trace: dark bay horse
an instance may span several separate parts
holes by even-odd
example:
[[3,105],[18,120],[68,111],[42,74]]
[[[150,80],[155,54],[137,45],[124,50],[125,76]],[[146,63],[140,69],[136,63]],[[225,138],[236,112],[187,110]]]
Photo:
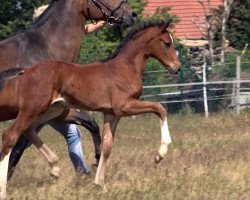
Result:
[[31,132],[42,122],[54,118],[62,112],[66,108],[72,107],[85,110],[98,111],[104,113],[104,120],[101,150],[101,156],[94,183],[104,186],[104,176],[106,163],[110,155],[114,139],[116,127],[121,117],[146,113],[154,113],[159,117],[161,128],[161,144],[160,149],[155,159],[156,163],[163,159],[171,142],[167,120],[167,115],[166,111],[160,103],[152,102],[145,102],[138,99],[142,93],[142,84],[141,79],[145,66],[146,60],[150,57],[156,58],[164,67],[174,74],[180,70],[180,63],[174,49],[172,37],[167,29],[169,25],[169,21],[158,21],[156,22],[148,21],[132,29],[123,42],[111,56],[104,60],[85,65],[71,64],[63,62],[49,61],[40,63],[29,69],[13,69],[13,72],[9,71],[9,75],[2,79],[2,87],[0,94],[6,90],[11,91],[18,97],[15,101],[20,109],[19,114],[15,121],[3,134],[3,145],[1,150],[4,163],[11,149],[21,134],[25,132]]
[[[84,33],[84,27],[87,19],[100,20],[105,20],[111,23],[116,23],[130,25],[134,22],[136,15],[124,0],[52,0],[48,8],[34,24],[31,28],[21,33],[10,37],[0,42],[0,71],[15,67],[28,67],[38,62],[45,60],[59,60],[67,62],[75,62],[77,58]],[[62,115],[57,119],[67,122],[80,124],[87,128],[91,133],[94,141],[96,152],[96,158],[100,158],[100,151],[99,146],[101,141],[99,133],[99,127],[91,117],[84,113],[73,110],[65,109]],[[2,121],[16,118],[20,108],[12,106],[11,99],[7,98],[5,102],[2,98],[0,101],[0,121]],[[34,134],[33,140],[38,148],[40,148],[51,164],[57,163],[57,156],[51,155],[47,148],[44,151],[41,141],[40,143]],[[22,152],[26,148],[27,140],[23,137],[19,140],[18,145],[22,146],[22,150],[18,156],[21,156]],[[16,164],[10,161],[10,167]]]

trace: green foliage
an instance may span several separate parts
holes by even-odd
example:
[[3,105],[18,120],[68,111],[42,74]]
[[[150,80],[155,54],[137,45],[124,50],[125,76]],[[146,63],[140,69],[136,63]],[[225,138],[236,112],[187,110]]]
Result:
[[149,18],[157,20],[160,19],[166,20],[167,19],[172,19],[174,23],[178,23],[179,22],[179,18],[177,16],[169,14],[169,12],[171,9],[170,7],[166,7],[160,8],[158,7],[155,12],[154,12],[152,16],[149,17]]
[[211,77],[217,77],[217,79],[225,78],[235,78],[236,74],[236,56],[233,54],[228,54],[226,58],[226,64],[224,65],[215,65],[212,69],[212,70],[209,75]]
[[[250,43],[250,20],[249,22],[250,16],[250,11],[249,13],[250,5],[250,0],[241,0],[237,1],[234,1],[231,7],[230,14],[226,24],[226,37],[229,41],[231,46],[239,50],[242,50],[246,44],[246,43]],[[221,46],[221,30],[220,30],[215,33],[214,46],[216,47]],[[219,8],[221,9],[215,10],[221,20],[222,16],[222,15],[224,11],[224,7],[223,6]]]
[[8,36],[17,32],[19,32],[26,29],[31,25],[32,21],[32,15],[35,7],[48,2],[48,0],[10,0],[12,1],[6,0],[1,0],[0,13],[0,40],[7,38]]
[[88,63],[92,62],[96,60],[102,59],[106,57],[111,54],[116,47],[117,47],[120,40],[121,35],[119,33],[119,28],[116,26],[107,26],[100,30],[85,36],[83,42],[81,46],[81,48],[78,61],[80,63]]
[[[212,69],[209,74],[209,78],[210,77],[215,80],[228,78],[230,79],[234,79],[236,76],[236,55],[234,54],[227,54],[226,58],[225,65],[215,65]],[[249,65],[250,61],[250,57],[249,55],[245,55],[241,57],[241,69],[242,73],[249,73],[250,71]]]
[[227,37],[229,40],[231,45],[235,48],[241,50],[244,48],[245,44],[250,42],[250,20],[249,22],[250,16],[250,11],[249,13],[250,7],[250,0],[241,0],[238,2],[234,2],[231,10],[229,19],[227,25]]
[[138,18],[142,18],[142,13],[145,5],[146,5],[145,1],[141,0],[130,0],[128,3],[133,9],[138,15],[139,13]]

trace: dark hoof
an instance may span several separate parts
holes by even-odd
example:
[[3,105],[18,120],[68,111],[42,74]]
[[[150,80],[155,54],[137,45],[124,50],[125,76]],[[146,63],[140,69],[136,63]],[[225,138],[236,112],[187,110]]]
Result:
[[97,172],[98,164],[92,164],[92,170],[95,172]]
[[87,170],[82,172],[81,173],[87,176],[90,176],[91,175],[91,171]]
[[158,164],[163,158],[163,156],[162,158],[159,154],[155,156],[155,163]]
[[2,152],[0,152],[0,160],[1,162],[4,158],[4,153]]
[[85,171],[83,171],[77,172],[77,176],[82,177],[83,175],[88,176],[92,175],[91,174],[91,171],[87,170]]

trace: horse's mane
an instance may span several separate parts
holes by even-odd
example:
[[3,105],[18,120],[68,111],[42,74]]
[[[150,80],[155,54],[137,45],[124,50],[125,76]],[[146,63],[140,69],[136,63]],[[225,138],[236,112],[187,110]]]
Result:
[[8,69],[4,71],[0,72],[0,90],[5,86],[6,82],[12,78],[13,78],[24,73],[25,69],[23,68],[10,68],[12,69]]
[[166,27],[167,28],[171,22],[171,20],[147,20],[136,24],[133,26],[131,28],[129,32],[122,41],[114,52],[106,58],[105,58],[99,61],[102,62],[106,62],[116,57],[117,55],[120,51],[125,45],[127,42],[131,40],[134,36],[135,35],[139,32],[145,30],[147,28],[154,26],[160,26],[165,25]]
[[[50,19],[51,15],[59,3],[61,3],[65,1],[66,0],[51,0],[51,1],[48,7],[35,21],[31,28],[31,29],[35,29],[39,27],[45,23],[48,19],[49,17]],[[58,18],[54,17],[55,20]]]
[[[38,28],[41,27],[44,23],[48,22],[52,24],[51,28],[53,29],[53,28],[57,27],[56,24],[59,24],[63,22],[64,15],[60,15],[60,9],[63,9],[63,6],[67,0],[51,0],[51,1],[47,9],[38,17],[30,28],[20,33],[22,34],[28,38],[31,43],[33,43],[42,45],[44,44],[39,42],[43,40],[41,40],[41,34],[40,34],[42,30]],[[55,10],[57,9],[58,11]]]

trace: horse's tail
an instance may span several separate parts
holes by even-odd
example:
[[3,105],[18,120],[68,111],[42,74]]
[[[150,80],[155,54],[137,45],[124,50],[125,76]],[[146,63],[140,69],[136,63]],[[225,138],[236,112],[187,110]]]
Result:
[[10,68],[12,69],[8,69],[4,71],[0,72],[0,89],[2,89],[4,87],[8,80],[9,80],[17,76],[22,75],[25,71],[25,69],[23,68]]

